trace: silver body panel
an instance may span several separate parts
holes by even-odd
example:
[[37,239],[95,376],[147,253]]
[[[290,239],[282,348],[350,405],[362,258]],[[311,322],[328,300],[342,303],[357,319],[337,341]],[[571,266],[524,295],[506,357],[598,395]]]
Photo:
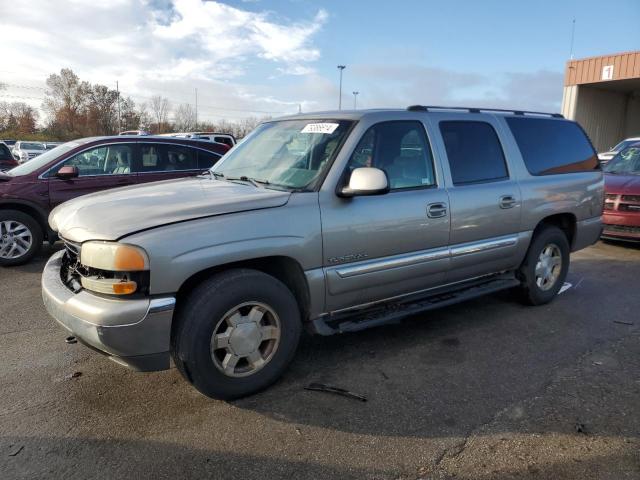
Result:
[[[572,249],[584,248],[599,239],[605,182],[600,171],[540,176],[530,175],[502,114],[487,113],[433,113],[398,110],[369,111],[300,115],[294,119],[350,119],[357,121],[317,192],[290,193],[220,181],[204,177],[130,187],[75,199],[53,210],[49,222],[65,238],[78,242],[97,239],[116,240],[142,247],[150,257],[150,295],[172,298],[187,280],[205,270],[267,257],[285,257],[296,262],[304,273],[310,303],[307,320],[500,272],[516,270],[524,258],[538,223],[551,215],[570,214],[577,220]],[[433,152],[437,186],[396,191],[377,196],[342,198],[337,195],[350,156],[365,131],[379,121],[412,120],[422,122]],[[453,184],[438,122],[453,119],[478,120],[490,123],[499,135],[510,177],[500,181],[458,186]],[[138,318],[134,325],[145,324],[145,307],[133,300],[117,300],[111,313],[107,307],[94,319],[87,308],[74,312],[73,299],[62,296],[55,284],[55,263],[48,265],[42,280],[46,305],[55,318],[73,331],[76,325],[97,325],[104,331],[115,314],[116,324],[129,325],[131,316]],[[427,217],[427,207],[434,203],[446,205],[446,214],[439,218]],[[95,296],[81,292],[77,302],[99,302]],[[503,196],[514,197],[507,209],[500,205]],[[131,301],[134,314],[121,305]],[[170,323],[165,310],[162,322]]]

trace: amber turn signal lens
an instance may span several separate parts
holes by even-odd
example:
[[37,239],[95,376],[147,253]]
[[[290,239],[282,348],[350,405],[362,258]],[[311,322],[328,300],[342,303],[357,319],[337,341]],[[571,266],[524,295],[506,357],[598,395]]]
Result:
[[128,295],[136,292],[137,288],[137,283],[134,281],[122,281],[118,279],[109,279],[93,277],[82,277],[81,282],[82,286],[88,290],[99,293],[105,294]]

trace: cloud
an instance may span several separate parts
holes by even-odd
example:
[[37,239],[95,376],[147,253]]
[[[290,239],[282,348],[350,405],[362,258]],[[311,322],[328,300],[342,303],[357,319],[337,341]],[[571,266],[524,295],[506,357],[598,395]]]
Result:
[[194,100],[194,89],[198,87],[201,105],[214,105],[222,110],[210,109],[210,116],[223,115],[223,108],[268,110],[272,107],[273,91],[263,98],[254,95],[251,105],[241,93],[251,87],[256,80],[255,71],[268,72],[258,77],[263,81],[270,76],[304,76],[314,72],[314,64],[320,57],[320,51],[314,44],[314,38],[327,22],[328,13],[320,8],[312,17],[290,20],[266,11],[253,12],[216,1],[188,0],[69,0],[62,9],[59,3],[46,0],[35,0],[30,2],[17,2],[3,12],[0,42],[3,46],[3,66],[8,69],[7,83],[23,84],[35,81],[41,86],[48,75],[64,68],[71,68],[83,79],[113,87],[118,79],[122,92],[131,95],[139,102],[156,93],[164,94],[176,102]]

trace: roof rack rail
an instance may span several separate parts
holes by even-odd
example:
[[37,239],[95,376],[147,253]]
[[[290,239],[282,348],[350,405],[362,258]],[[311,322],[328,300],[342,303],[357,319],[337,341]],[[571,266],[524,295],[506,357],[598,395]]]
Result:
[[556,118],[564,118],[563,114],[557,113],[539,112],[535,111],[515,110],[491,108],[473,107],[458,107],[434,106],[412,105],[407,108],[408,111],[424,111],[459,110],[466,111],[470,113],[492,112],[509,113],[516,115],[533,115],[548,116]]

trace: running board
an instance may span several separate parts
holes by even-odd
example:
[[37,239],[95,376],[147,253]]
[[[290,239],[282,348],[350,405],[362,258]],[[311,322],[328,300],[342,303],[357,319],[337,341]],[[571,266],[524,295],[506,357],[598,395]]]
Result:
[[433,293],[429,296],[423,296],[417,299],[392,302],[349,313],[343,313],[322,317],[313,321],[313,328],[316,333],[327,335],[346,332],[352,332],[386,324],[399,322],[402,318],[430,310],[455,304],[520,285],[519,281],[511,276],[501,276],[452,291],[440,293]]

